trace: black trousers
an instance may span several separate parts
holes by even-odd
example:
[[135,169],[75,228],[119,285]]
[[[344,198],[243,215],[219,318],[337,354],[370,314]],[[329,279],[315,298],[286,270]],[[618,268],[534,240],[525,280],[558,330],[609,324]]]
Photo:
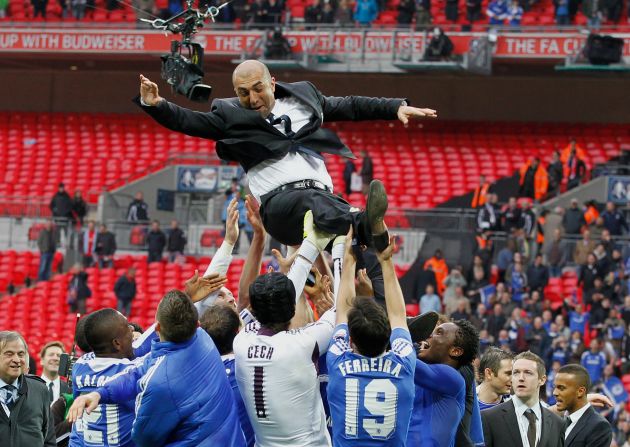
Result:
[[308,210],[312,210],[315,224],[317,228],[330,234],[344,235],[348,232],[350,225],[354,225],[354,232],[358,237],[360,244],[369,245],[370,237],[364,218],[365,212],[351,212],[349,203],[342,198],[326,191],[314,189],[293,189],[267,194],[261,197],[261,205],[260,212],[262,221],[266,231],[275,239],[283,244],[293,246],[301,244],[303,239],[303,225],[304,215]]
[[[310,189],[297,190],[297,189],[268,194],[261,197],[261,202],[260,214],[266,231],[275,239],[285,245],[301,245],[303,238],[303,222],[305,213],[309,210],[313,211],[315,225],[320,229],[329,233],[340,235],[345,235],[352,224],[361,245],[369,245],[370,235],[365,217],[365,212],[350,212],[351,206],[343,198],[322,190]],[[376,301],[384,305],[384,286],[381,266],[375,254],[371,248],[357,258],[357,269],[366,268],[368,276],[371,279]]]

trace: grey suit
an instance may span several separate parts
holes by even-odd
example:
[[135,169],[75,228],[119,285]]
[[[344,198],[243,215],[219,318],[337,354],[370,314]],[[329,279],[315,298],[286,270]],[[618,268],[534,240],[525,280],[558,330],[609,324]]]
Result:
[[[485,443],[486,447],[529,447],[523,445],[518,426],[517,418],[514,404],[511,400],[481,412],[484,436]],[[541,406],[542,420],[542,427],[541,438],[536,447],[564,447],[564,424],[561,418],[545,408]]]
[[565,446],[570,447],[610,447],[612,438],[612,429],[608,421],[594,410],[592,407],[589,407],[580,419],[576,422],[577,426],[573,427],[565,441]]

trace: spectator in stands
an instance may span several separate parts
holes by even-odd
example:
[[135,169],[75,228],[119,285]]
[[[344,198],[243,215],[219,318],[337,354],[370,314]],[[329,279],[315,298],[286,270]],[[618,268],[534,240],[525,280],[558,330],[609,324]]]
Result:
[[544,359],[547,355],[547,352],[551,346],[551,339],[542,325],[542,319],[540,316],[536,316],[533,321],[533,326],[526,332],[526,340],[528,344],[528,349]]
[[[448,60],[451,56],[454,46],[450,39],[440,27],[435,27],[431,39],[425,50],[423,57],[423,61],[441,61]],[[447,4],[447,10],[449,7],[447,2]]]
[[576,235],[581,233],[582,229],[586,224],[583,211],[578,205],[578,201],[576,198],[572,198],[570,208],[566,209],[562,220],[562,224],[564,228],[564,232],[568,235]]
[[49,0],[31,0],[31,2],[33,6],[33,17],[36,18],[41,15],[41,17],[45,19],[46,17],[46,12],[48,1]]
[[0,331],[0,399],[3,414],[0,418],[0,445],[5,446],[52,447],[57,445],[54,434],[54,426],[50,411],[48,390],[41,378],[25,374],[29,357],[27,344],[19,333],[11,331]]
[[498,340],[500,331],[505,327],[507,321],[503,311],[502,305],[499,303],[495,303],[493,307],[492,314],[488,318],[487,325],[487,329],[490,335],[496,340]]
[[584,0],[582,6],[583,12],[587,19],[587,27],[592,30],[598,31],[600,29],[603,16],[603,2],[600,0]]
[[321,18],[320,19],[320,23],[325,24],[331,24],[335,23],[335,10],[333,5],[331,1],[325,1],[322,10]]
[[526,296],[528,285],[528,278],[524,270],[523,262],[520,260],[516,260],[513,265],[513,268],[507,271],[505,280],[512,295],[512,300],[520,304]]
[[479,180],[479,185],[474,189],[471,205],[472,208],[478,208],[484,206],[489,198],[490,192],[491,183],[487,181],[485,175],[480,175]]
[[417,9],[415,0],[401,0],[397,8],[398,12],[397,23],[400,25],[409,25],[411,24],[416,13],[416,9]]
[[[304,22],[308,24],[315,24],[320,22],[322,12],[322,8],[320,0],[313,0],[311,4],[306,7],[304,13]],[[308,27],[307,29],[312,29],[312,27]]]
[[547,285],[549,280],[549,271],[547,267],[543,265],[543,257],[541,253],[538,253],[535,257],[533,264],[528,267],[527,272],[527,278],[529,283],[529,287],[530,291],[537,291],[543,293],[544,289]]
[[147,242],[148,256],[147,261],[148,263],[157,262],[161,262],[162,260],[164,248],[166,247],[166,236],[160,228],[159,221],[155,220],[151,224],[151,228],[147,235]]
[[338,5],[335,11],[335,16],[334,14],[336,24],[343,27],[351,25],[353,22],[353,10],[350,0],[340,0]]
[[357,24],[362,27],[370,27],[372,22],[377,19],[378,13],[378,8],[376,0],[357,0],[355,5],[354,14],[354,19]]
[[[579,185],[586,174],[586,165],[576,148],[575,140],[572,140],[571,147],[565,166],[565,176],[567,179],[567,190],[573,189]],[[586,0],[591,2],[593,1],[597,2],[598,0]]]
[[516,197],[511,197],[508,199],[508,203],[503,210],[501,215],[502,221],[502,229],[509,235],[513,233],[516,229],[520,228],[522,224],[521,215],[521,210],[518,206]]
[[585,202],[585,209],[584,213],[585,221],[588,226],[592,225],[596,222],[598,217],[600,217],[600,214],[597,208],[597,202],[594,200],[589,200]]
[[[443,280],[444,292],[443,290],[442,296],[444,305],[447,306],[447,302],[452,303],[454,308],[457,306],[456,302],[459,297],[457,291],[458,288],[466,288],[467,282],[462,272],[462,267],[458,265],[450,271],[448,275]],[[451,311],[446,313],[450,315]]]
[[435,293],[433,285],[427,283],[425,294],[421,297],[419,301],[420,306],[420,313],[424,313],[432,311],[439,313],[442,313],[442,304],[439,296]]
[[87,0],[70,0],[70,4],[72,9],[73,15],[76,20],[82,20],[85,16],[85,12],[86,8]]
[[516,251],[516,243],[514,237],[509,237],[506,243],[506,246],[502,248],[499,252],[497,256],[496,264],[499,272],[499,280],[503,281],[507,270],[511,263],[513,258]]
[[135,299],[137,291],[135,279],[136,271],[134,267],[128,269],[124,274],[119,277],[114,286],[114,290],[117,300],[117,310],[128,318],[131,312],[131,302]]
[[83,266],[87,268],[92,266],[94,263],[94,258],[96,246],[96,241],[98,233],[95,227],[95,223],[92,219],[87,222],[87,228],[83,230],[80,236],[79,243],[79,250],[82,256],[82,262]]
[[587,263],[587,259],[588,255],[592,253],[595,247],[595,242],[590,237],[590,231],[586,229],[582,233],[582,239],[577,242],[573,254],[573,262],[578,265],[583,265]]
[[128,208],[127,215],[127,221],[134,223],[139,222],[141,223],[149,221],[148,211],[148,207],[147,203],[143,199],[143,193],[139,191],[136,192],[134,200],[130,204]]
[[132,2],[136,15],[137,28],[145,28],[149,25],[141,21],[143,19],[153,19],[155,16],[155,0],[133,0]]
[[72,275],[68,285],[68,289],[67,302],[72,313],[79,313],[82,315],[86,315],[86,299],[92,296],[92,292],[88,285],[88,274],[84,270],[82,264],[78,263],[73,266],[71,271]]
[[587,254],[587,263],[581,267],[578,280],[578,284],[583,290],[584,294],[589,295],[593,289],[595,285],[595,278],[603,279],[603,274],[599,269],[596,263],[597,259],[593,253]]
[[538,201],[545,197],[547,193],[548,183],[547,172],[541,163],[539,158],[535,157],[520,167],[520,183],[519,193],[520,197],[526,197]]
[[556,24],[562,26],[570,24],[569,5],[569,0],[557,0],[553,3],[555,3],[555,12]]
[[623,3],[622,0],[603,0],[603,6],[606,13],[606,19],[612,22],[617,23],[619,21],[623,7]]
[[[235,7],[233,4],[233,2],[227,3],[221,0],[210,0],[210,6],[221,7],[219,11],[219,15],[215,17],[216,22],[221,23],[233,23],[236,18],[236,14]],[[176,14],[182,9],[182,5],[181,1],[177,0],[169,0],[169,9],[171,12],[169,17]]]
[[488,5],[486,12],[486,14],[489,19],[489,25],[503,25],[507,14],[507,4],[506,0],[492,0]]
[[600,350],[600,342],[596,337],[590,341],[589,350],[583,353],[580,362],[582,366],[586,368],[593,384],[596,384],[602,379],[603,371],[607,363],[606,355]]
[[52,341],[47,343],[46,343],[40,352],[40,356],[42,371],[41,377],[44,381],[48,390],[50,400],[50,404],[57,400],[62,393],[67,393],[72,392],[66,382],[61,380],[59,374],[59,363],[61,355],[65,352],[65,349],[63,343],[59,341]]
[[550,277],[559,277],[569,258],[569,247],[567,241],[563,239],[561,229],[555,229],[552,242],[546,248],[545,254],[549,268]]
[[560,191],[560,186],[562,182],[563,176],[563,168],[562,163],[560,159],[560,154],[558,151],[554,151],[552,155],[552,161],[547,165],[548,181],[548,194],[550,197],[554,197],[558,195]]
[[62,229],[67,237],[67,231],[69,223],[72,217],[72,200],[66,191],[63,183],[60,183],[57,193],[53,197],[50,203],[50,207],[55,225],[57,228]]
[[368,189],[370,184],[373,179],[373,160],[365,150],[364,150],[360,152],[363,159],[360,173],[362,180],[363,194],[367,195]]
[[512,0],[510,4],[507,9],[506,17],[509,25],[513,27],[520,27],[522,18],[524,12],[523,8],[519,5],[518,0]]
[[354,163],[351,159],[347,159],[345,163],[343,172],[343,176],[345,191],[346,196],[349,196],[352,192],[351,186],[352,182],[352,174],[356,172],[356,167]]
[[268,14],[264,0],[254,0],[246,6],[246,10],[247,22],[251,24],[255,24],[268,23]]
[[116,251],[117,247],[115,236],[113,233],[109,232],[105,224],[101,224],[99,231],[96,237],[96,246],[95,251],[98,260],[99,268],[111,268],[114,266],[113,257]]
[[466,0],[466,14],[468,22],[472,24],[474,22],[480,19],[481,15],[481,11],[482,1],[480,0]]
[[167,249],[169,262],[176,262],[179,260],[183,261],[183,255],[187,240],[185,236],[183,231],[179,228],[177,220],[171,220],[171,227],[168,233]]
[[73,225],[83,226],[85,216],[87,215],[87,204],[83,198],[80,190],[76,190],[73,197],[71,205],[71,217]]
[[522,201],[521,224],[521,228],[523,235],[528,242],[533,240],[536,227],[536,216],[532,208],[532,203],[527,200]]
[[38,281],[46,281],[50,278],[53,260],[57,247],[56,238],[54,234],[53,221],[47,221],[41,230],[38,237],[37,243],[40,254],[40,264],[38,274]]
[[443,259],[442,255],[442,251],[438,249],[435,251],[434,256],[426,261],[423,267],[425,270],[429,268],[433,271],[437,285],[437,290],[439,295],[443,296],[445,288],[443,281],[448,276],[449,270],[445,260]]
[[491,231],[496,231],[501,226],[500,217],[500,210],[498,209],[497,202],[498,198],[497,194],[489,193],[486,202],[478,212],[477,217],[477,226],[478,230]]
[[609,231],[611,235],[616,236],[621,236],[625,229],[625,233],[626,232],[630,231],[624,215],[620,211],[616,209],[616,205],[610,201],[606,203],[606,209],[601,215],[603,222],[605,228]]
[[445,5],[445,13],[446,19],[452,22],[456,22],[458,20],[459,12],[459,2],[456,0],[446,0]]
[[282,0],[264,0],[264,8],[267,13],[265,17],[266,23],[277,24],[281,23],[282,19],[282,15],[284,11],[284,4]]
[[269,32],[267,40],[265,44],[264,52],[264,56],[266,59],[283,60],[290,60],[293,56],[291,46],[289,42],[283,34],[281,30],[277,27],[273,32]]

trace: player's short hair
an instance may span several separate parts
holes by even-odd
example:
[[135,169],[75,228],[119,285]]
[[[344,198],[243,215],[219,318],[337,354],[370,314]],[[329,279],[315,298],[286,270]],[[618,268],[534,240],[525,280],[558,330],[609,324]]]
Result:
[[481,375],[482,381],[483,379],[485,370],[490,369],[496,377],[498,374],[502,360],[512,360],[514,356],[511,352],[504,351],[496,347],[489,347],[480,359],[479,372]]
[[[27,344],[25,340],[19,332],[15,331],[0,331],[0,353],[2,353],[6,347],[7,344],[20,339],[23,344],[28,357],[28,348]],[[28,359],[27,362],[28,365]]]
[[453,322],[458,328],[455,337],[454,346],[463,349],[463,354],[458,358],[459,366],[469,365],[478,356],[479,348],[479,334],[476,328],[467,320],[457,320]]
[[375,357],[382,354],[386,349],[391,333],[391,327],[387,316],[383,308],[371,297],[358,296],[354,299],[353,304],[348,313],[348,325],[350,338],[360,354],[369,357]]
[[557,373],[562,373],[572,375],[574,376],[577,382],[578,386],[584,386],[588,393],[591,385],[590,377],[588,372],[582,365],[576,364],[567,364],[559,369]]
[[75,341],[78,347],[85,353],[91,352],[92,348],[87,341],[85,331],[85,324],[88,316],[82,318],[77,322],[75,330]]
[[159,303],[156,315],[158,321],[160,325],[160,335],[164,340],[176,343],[180,343],[188,340],[193,337],[198,326],[198,313],[192,301],[184,292],[174,289],[167,292]]
[[296,302],[296,293],[295,288],[291,280],[284,274],[277,272],[273,272],[258,276],[249,288],[250,298],[250,304],[254,315],[261,325],[267,325],[283,323],[287,323],[292,319],[295,314]]
[[42,358],[45,356],[48,349],[53,347],[57,347],[61,349],[62,353],[66,351],[64,346],[62,342],[60,341],[50,341],[43,346],[40,352],[40,358],[44,359]]
[[546,371],[545,364],[541,358],[533,352],[529,351],[525,351],[520,353],[514,357],[514,361],[522,359],[533,361],[536,363],[537,369],[537,373],[540,379],[546,375]]
[[207,332],[213,340],[221,356],[233,352],[233,342],[235,337],[238,333],[241,324],[239,316],[233,307],[229,305],[221,303],[222,304],[215,304],[208,308],[203,314],[200,319],[201,328]]
[[88,344],[96,354],[111,352],[113,339],[112,330],[120,316],[119,312],[111,308],[104,308],[91,313],[85,319],[84,328],[86,340]]

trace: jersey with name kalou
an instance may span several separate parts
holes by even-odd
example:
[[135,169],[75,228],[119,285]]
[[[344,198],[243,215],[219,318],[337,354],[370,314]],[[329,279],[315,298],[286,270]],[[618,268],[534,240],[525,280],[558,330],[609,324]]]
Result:
[[391,350],[377,357],[367,357],[354,352],[350,347],[348,325],[342,323],[336,327],[327,356],[327,362],[329,378],[328,397],[332,419],[333,445],[342,447],[349,446],[369,447],[374,446],[405,446],[413,405],[414,393],[414,374],[416,358],[409,331],[402,328],[394,328],[390,337]]

